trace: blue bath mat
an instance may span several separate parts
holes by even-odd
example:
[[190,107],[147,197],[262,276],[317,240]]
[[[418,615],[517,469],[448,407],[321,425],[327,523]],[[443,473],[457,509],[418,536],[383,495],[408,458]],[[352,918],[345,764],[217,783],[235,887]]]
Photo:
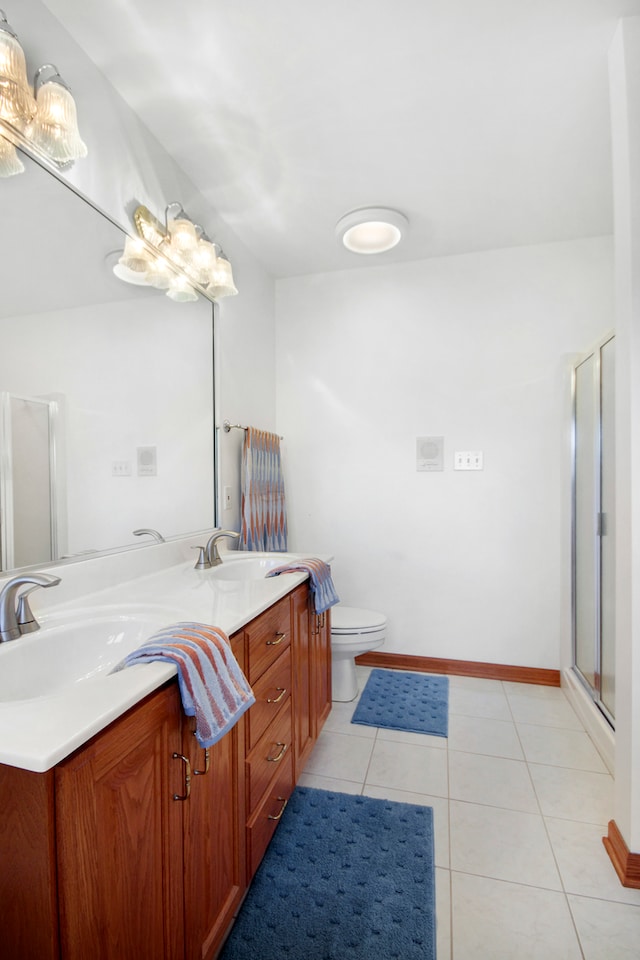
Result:
[[352,722],[365,725],[447,737],[448,733],[448,677],[381,669],[373,669],[368,679],[352,718]]
[[384,960],[435,960],[435,905],[433,851],[433,812],[431,808],[315,789],[296,787],[222,952],[219,960]]

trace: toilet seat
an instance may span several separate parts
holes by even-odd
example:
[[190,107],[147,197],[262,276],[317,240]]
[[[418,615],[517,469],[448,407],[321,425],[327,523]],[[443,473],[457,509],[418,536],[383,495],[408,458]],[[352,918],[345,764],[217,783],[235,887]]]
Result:
[[387,619],[385,615],[377,611],[346,606],[339,604],[331,610],[331,633],[337,637],[344,636],[351,636],[355,634],[365,634],[375,633],[386,628]]

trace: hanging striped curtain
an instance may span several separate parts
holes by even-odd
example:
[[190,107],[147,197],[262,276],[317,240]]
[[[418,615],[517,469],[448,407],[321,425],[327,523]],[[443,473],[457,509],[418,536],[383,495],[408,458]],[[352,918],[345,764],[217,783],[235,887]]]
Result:
[[279,436],[250,427],[245,430],[242,464],[242,488],[241,492],[242,518],[240,549],[259,551],[285,551],[287,547],[287,521]]

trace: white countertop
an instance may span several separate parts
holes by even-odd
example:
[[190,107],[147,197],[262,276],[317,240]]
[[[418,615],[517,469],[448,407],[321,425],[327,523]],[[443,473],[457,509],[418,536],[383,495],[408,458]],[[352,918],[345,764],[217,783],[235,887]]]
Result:
[[[176,674],[176,668],[157,663],[149,663],[75,682],[65,687],[59,694],[31,699],[0,702],[0,762],[36,772],[45,772],[63,759],[151,692]],[[41,614],[32,603],[37,616],[44,629],[49,618],[74,614],[77,608],[99,604],[101,609],[113,607],[114,611],[131,604],[156,604],[171,617],[166,625],[179,620],[190,620],[214,625],[231,635],[306,579],[306,574],[302,572],[258,580],[236,581],[215,580],[210,571],[196,571],[192,559],[59,604],[49,603]],[[32,598],[56,593],[57,588],[36,591]],[[68,577],[70,567],[47,570]]]

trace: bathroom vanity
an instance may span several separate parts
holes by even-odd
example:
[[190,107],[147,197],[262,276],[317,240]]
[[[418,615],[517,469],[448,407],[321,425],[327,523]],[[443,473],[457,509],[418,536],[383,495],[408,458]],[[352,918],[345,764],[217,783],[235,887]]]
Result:
[[230,635],[233,651],[254,690],[257,702],[225,737],[207,751],[197,746],[193,720],[183,714],[176,678],[168,679],[64,759],[43,773],[0,764],[0,899],[2,919],[2,954],[15,960],[194,960],[215,958],[331,707],[330,615],[317,616],[310,607],[308,583],[299,576],[276,579],[293,584],[286,593]]

